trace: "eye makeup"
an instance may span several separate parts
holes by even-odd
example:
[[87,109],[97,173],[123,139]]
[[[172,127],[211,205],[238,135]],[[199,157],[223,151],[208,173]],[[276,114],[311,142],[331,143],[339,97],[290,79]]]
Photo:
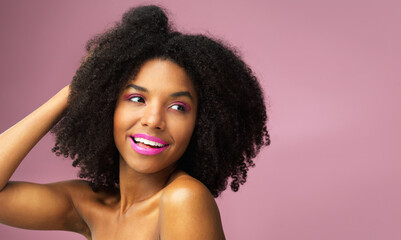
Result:
[[173,103],[169,106],[173,106],[176,105],[180,106],[184,108],[184,112],[187,112],[191,110],[191,107],[187,104],[184,102],[178,101]]
[[[132,94],[127,94],[123,96],[124,99],[132,102],[145,103],[145,98],[143,95],[136,93],[130,93]],[[174,101],[176,102],[171,103],[168,108],[171,108],[176,105],[179,106],[183,108],[183,110],[175,109],[173,109],[182,112],[187,112],[191,110],[191,109],[190,105],[184,102],[180,101]],[[142,100],[143,101],[137,100],[139,101],[135,101],[131,100],[134,98],[138,98]]]
[[135,94],[130,94],[124,95],[123,99],[124,98],[126,100],[131,101],[132,98],[136,97],[140,98],[145,99],[141,94],[137,94],[133,93]]

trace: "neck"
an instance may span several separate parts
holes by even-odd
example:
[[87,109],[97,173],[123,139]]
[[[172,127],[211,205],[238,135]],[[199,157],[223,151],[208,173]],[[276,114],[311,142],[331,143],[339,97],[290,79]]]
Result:
[[120,159],[120,171],[119,175],[121,200],[120,203],[120,210],[122,214],[126,212],[133,205],[151,198],[161,191],[167,184],[171,176],[176,169],[176,165],[167,168],[155,173],[140,173],[136,171],[129,167],[123,159]]

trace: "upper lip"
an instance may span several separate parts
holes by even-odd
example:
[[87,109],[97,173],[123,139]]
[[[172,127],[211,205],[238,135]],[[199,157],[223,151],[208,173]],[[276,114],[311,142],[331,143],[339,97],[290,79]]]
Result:
[[150,141],[156,142],[164,145],[168,145],[168,143],[157,137],[148,135],[147,134],[139,133],[137,134],[131,135],[131,137],[136,138],[142,138],[146,139]]

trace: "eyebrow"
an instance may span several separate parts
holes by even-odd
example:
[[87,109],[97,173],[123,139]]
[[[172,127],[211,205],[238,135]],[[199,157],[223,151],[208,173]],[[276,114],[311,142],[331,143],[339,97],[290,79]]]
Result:
[[[191,92],[185,91],[181,91],[173,93],[169,96],[174,97],[178,97],[185,96],[191,99],[192,101],[193,99],[193,98],[191,94],[189,93]],[[127,88],[125,89],[130,88],[130,87],[142,92],[147,92],[149,91],[145,88],[137,85],[131,84],[130,84],[126,87]]]
[[126,89],[130,87],[142,92],[148,92],[148,90],[147,89],[133,84],[129,84],[126,88]]

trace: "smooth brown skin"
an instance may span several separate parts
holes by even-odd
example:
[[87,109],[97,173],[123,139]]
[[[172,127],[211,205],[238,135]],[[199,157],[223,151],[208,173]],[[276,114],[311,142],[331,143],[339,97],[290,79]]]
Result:
[[[168,60],[150,60],[144,65],[136,78],[131,83],[147,89],[146,93],[130,87],[124,90],[117,103],[114,119],[114,137],[120,153],[120,191],[116,193],[93,192],[85,181],[76,180],[47,184],[40,184],[20,182],[8,182],[10,177],[26,155],[57,121],[60,115],[67,105],[69,86],[67,86],[39,108],[15,125],[0,135],[0,223],[22,228],[32,229],[65,230],[80,233],[88,239],[105,240],[116,239],[120,240],[131,239],[195,240],[200,239],[220,240],[225,239],[218,209],[213,197],[204,185],[184,172],[176,169],[176,162],[187,146],[195,124],[197,103],[196,94],[192,84],[182,68]],[[127,139],[129,134],[144,133],[159,137],[170,144],[169,148],[154,156],[143,156],[133,151]],[[177,102],[186,102],[192,109],[185,113],[178,111]],[[188,91],[193,97],[184,96],[172,97],[171,94],[178,91]],[[141,94],[145,100],[138,98],[125,98],[131,94]]]

